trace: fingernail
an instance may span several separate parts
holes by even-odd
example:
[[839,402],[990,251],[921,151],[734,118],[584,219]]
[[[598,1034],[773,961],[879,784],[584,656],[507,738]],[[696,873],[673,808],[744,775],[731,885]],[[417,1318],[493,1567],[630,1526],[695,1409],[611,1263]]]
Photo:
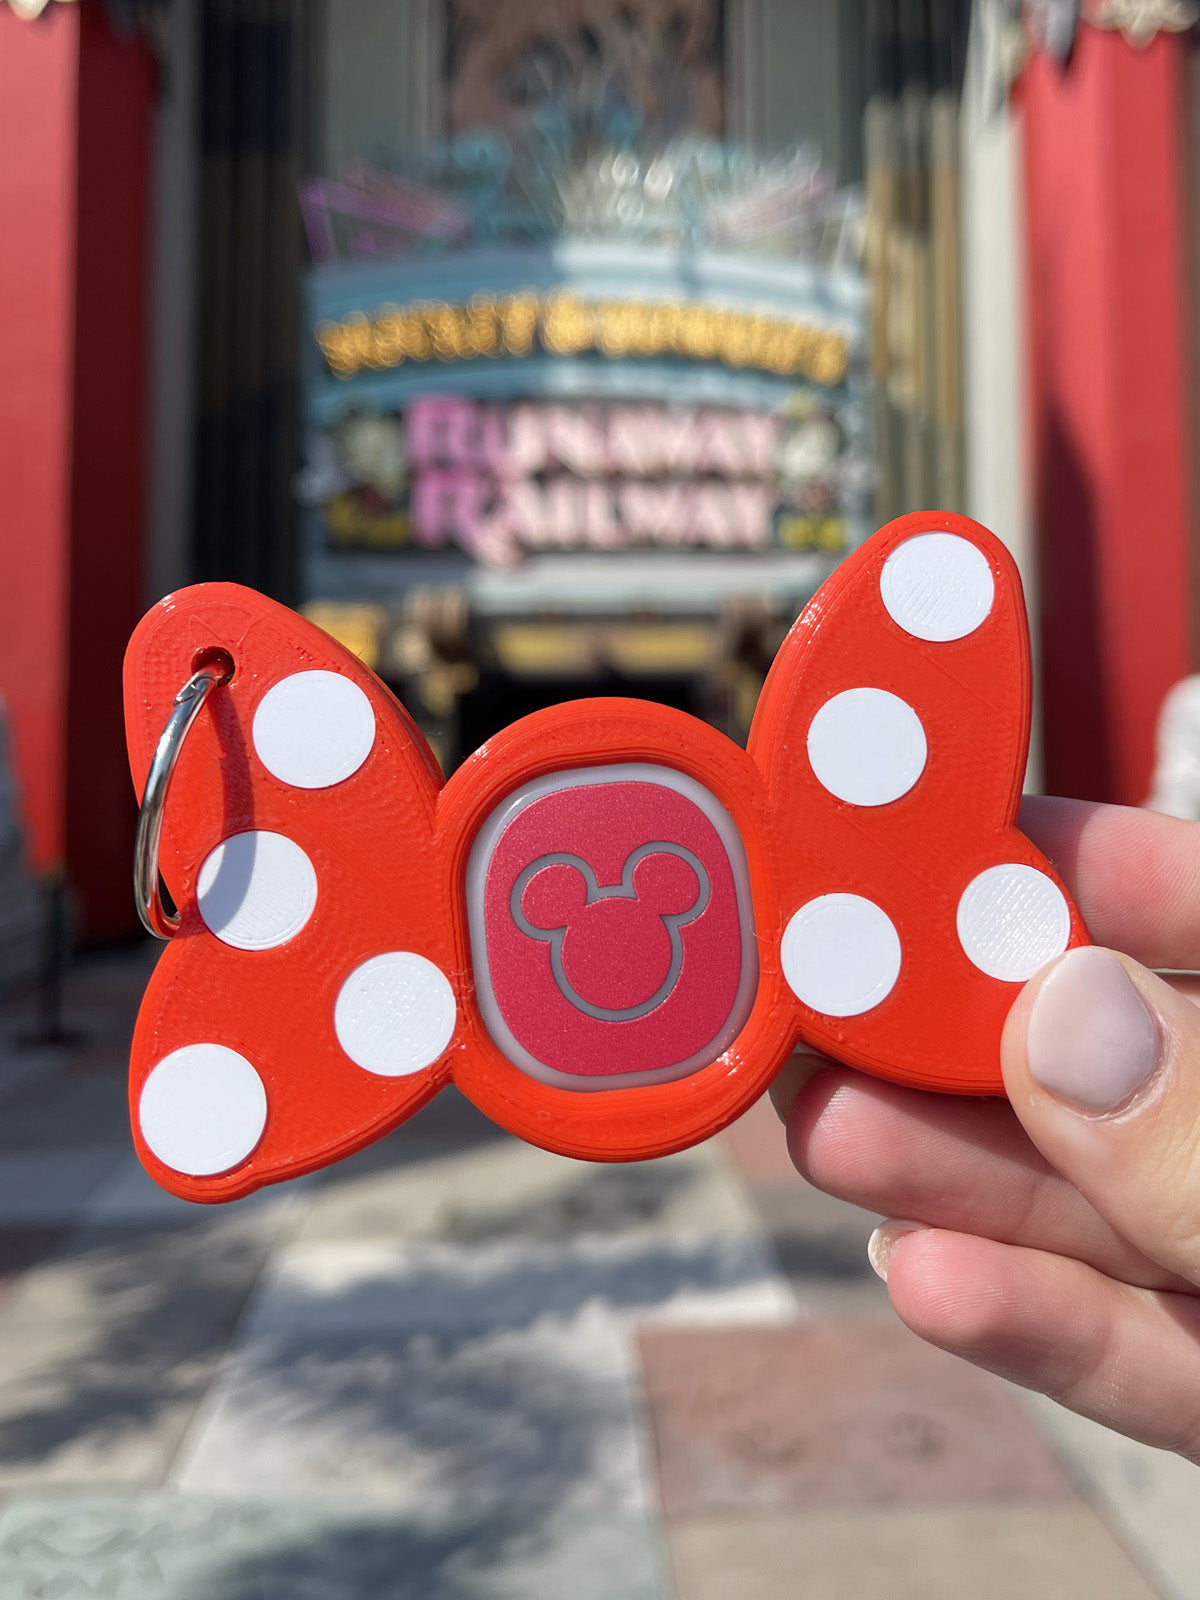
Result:
[[1121,963],[1110,952],[1091,946],[1069,951],[1041,983],[1030,1011],[1025,1048],[1030,1075],[1040,1086],[1077,1107],[1094,1112],[1116,1109],[1155,1073],[1161,1054],[1161,1035],[1157,1021]]
[[876,1227],[868,1240],[867,1253],[870,1265],[880,1279],[887,1282],[888,1264],[896,1246],[902,1237],[908,1234],[926,1229],[924,1224],[892,1218]]

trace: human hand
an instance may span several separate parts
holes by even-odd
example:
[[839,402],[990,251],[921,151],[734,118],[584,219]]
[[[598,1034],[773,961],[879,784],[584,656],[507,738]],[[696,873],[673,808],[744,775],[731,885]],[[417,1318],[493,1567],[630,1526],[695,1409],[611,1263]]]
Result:
[[1149,969],[1200,969],[1200,825],[1148,812],[1062,800],[1030,799],[1022,810],[1022,826],[1051,859],[1072,891],[1098,947],[1070,951],[1029,981],[1014,1002],[1003,1037],[1002,1066],[1010,1103],[943,1096],[892,1086],[814,1057],[795,1057],[772,1089],[795,1165],[815,1186],[892,1218],[873,1235],[869,1254],[901,1319],[924,1339],[1140,1440],[1200,1460],[1200,1006],[1200,981],[1177,977],[1168,982]]

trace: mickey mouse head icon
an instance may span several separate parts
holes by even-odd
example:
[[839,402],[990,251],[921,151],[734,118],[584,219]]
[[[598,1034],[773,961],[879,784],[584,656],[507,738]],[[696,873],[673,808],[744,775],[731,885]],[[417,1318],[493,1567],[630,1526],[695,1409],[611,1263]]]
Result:
[[[707,870],[694,852],[683,846],[659,841],[640,845],[627,856],[618,884],[601,886],[590,863],[575,854],[553,853],[534,861],[519,874],[510,895],[510,909],[515,925],[532,939],[549,943],[551,968],[559,990],[578,1010],[595,1019],[611,1022],[637,1021],[669,998],[681,975],[684,958],[682,928],[703,914],[712,894]],[[637,997],[648,986],[651,993]]]
[[545,1081],[581,1090],[681,1078],[719,1055],[747,1015],[758,976],[753,920],[743,847],[731,817],[702,784],[662,767],[634,763],[548,775],[508,798],[479,832],[468,876],[468,911],[477,994],[486,1027],[508,1060]]

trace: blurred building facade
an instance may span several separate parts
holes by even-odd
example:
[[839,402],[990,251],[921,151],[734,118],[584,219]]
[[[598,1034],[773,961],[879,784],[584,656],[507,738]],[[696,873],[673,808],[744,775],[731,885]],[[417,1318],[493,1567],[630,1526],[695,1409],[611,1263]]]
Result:
[[[1043,775],[1057,791],[1139,803],[1147,792],[1158,703],[1194,662],[1192,327],[1194,44],[1182,3],[1020,6],[1007,0],[646,0],[623,6],[592,0],[175,0],[162,4],[0,3],[0,239],[0,320],[0,673],[38,869],[67,867],[97,936],[126,930],[131,815],[116,674],[125,637],[148,601],[193,578],[233,578],[305,606],[394,681],[449,758],[514,712],[593,684],[677,700],[739,733],[774,641],[840,552],[889,515],[924,506],[971,511],[1011,543],[1034,601]],[[713,428],[709,415],[775,418],[774,461],[837,454],[839,500],[807,465],[773,477],[745,549],[639,550],[637,572],[579,548],[575,580],[557,578],[567,554],[541,548],[498,573],[439,526],[415,536],[420,444],[445,491],[453,430],[486,428],[491,407],[541,439],[574,427],[576,462],[636,404]],[[427,306],[478,307],[533,286],[546,298],[689,307],[848,340],[845,371],[788,373],[712,351],[672,322],[672,367],[601,329],[593,348],[556,349],[539,323],[532,351],[438,352],[436,369],[331,363],[319,330],[373,322],[382,304],[417,318],[388,324],[393,340],[431,337]],[[670,183],[699,172],[709,187],[669,238],[619,226],[620,260],[593,219],[605,178],[583,158],[571,167],[576,224],[545,238],[484,235],[517,186],[544,181],[548,108],[559,108],[560,143],[587,121],[633,119],[645,150],[673,149]],[[729,244],[711,151],[724,150],[721,183],[793,198],[809,146],[841,195],[859,185],[869,201],[860,275],[844,205],[823,203],[821,239]],[[509,151],[542,151],[528,172],[514,159],[493,207],[462,162],[480,128]],[[554,492],[580,527],[598,487],[558,456]],[[466,203],[475,233],[456,256],[427,248]],[[420,249],[371,246],[402,214]],[[713,505],[727,492],[719,470],[690,464]],[[755,449],[738,424],[721,432],[717,452]],[[312,248],[314,215],[334,240],[323,262]],[[849,470],[860,437],[870,474]]]

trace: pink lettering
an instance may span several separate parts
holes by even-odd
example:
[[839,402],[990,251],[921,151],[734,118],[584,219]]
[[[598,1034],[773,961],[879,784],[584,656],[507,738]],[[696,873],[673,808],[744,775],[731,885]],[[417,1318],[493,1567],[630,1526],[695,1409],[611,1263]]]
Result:
[[473,460],[475,408],[470,401],[448,396],[430,396],[414,400],[406,410],[406,424],[409,458],[414,467],[463,465]]
[[628,482],[619,485],[616,491],[618,510],[632,540],[667,545],[686,544],[687,501],[685,488],[678,484],[647,484]]
[[593,408],[570,408],[563,406],[551,406],[544,411],[546,452],[568,470],[582,477],[595,477],[605,470],[608,455],[605,430],[600,414]]
[[612,492],[609,485],[594,482],[585,485],[583,527],[585,543],[594,548],[620,548],[628,542],[626,531],[616,517]]
[[647,476],[658,469],[657,443],[651,420],[653,414],[648,407],[616,407],[608,413],[608,463],[610,470],[616,474],[637,477]]
[[720,548],[731,544],[730,529],[722,490],[714,486],[705,485],[696,487],[690,496],[689,519],[692,536],[695,542]]
[[508,410],[508,431],[505,476],[515,478],[531,476],[543,470],[546,464],[546,431],[538,408],[531,405],[517,405]]
[[411,506],[412,525],[415,542],[427,548],[438,548],[453,540],[467,549],[482,511],[484,495],[484,481],[470,469],[433,467],[415,472],[413,476]]
[[505,485],[500,498],[501,513],[512,538],[523,546],[537,549],[552,542],[551,531],[548,527],[543,498],[535,482],[527,480],[519,480]]
[[568,478],[561,477],[550,480],[544,491],[545,523],[547,542],[556,548],[568,548],[584,543],[585,503],[586,486]]
[[748,548],[764,548],[770,541],[775,492],[771,486],[757,483],[733,483],[728,486],[727,493],[734,542]]

